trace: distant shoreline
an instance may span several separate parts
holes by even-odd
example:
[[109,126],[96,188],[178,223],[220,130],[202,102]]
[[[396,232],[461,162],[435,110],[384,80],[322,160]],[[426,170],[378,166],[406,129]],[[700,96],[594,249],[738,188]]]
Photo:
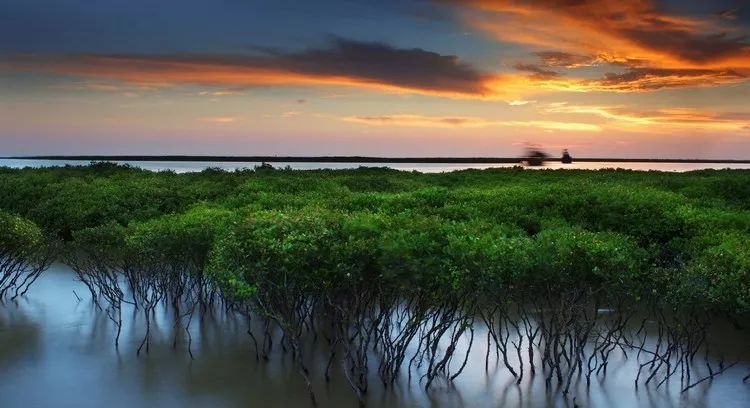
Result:
[[[49,156],[27,156],[1,157],[0,159],[33,160],[70,160],[93,161],[153,161],[176,162],[306,162],[333,163],[444,163],[448,164],[457,163],[521,163],[522,158],[514,157],[378,157],[356,156],[204,156],[170,155],[151,156],[139,155],[51,155]],[[750,160],[712,159],[671,159],[649,158],[577,158],[573,157],[573,162],[615,162],[630,163],[634,162],[655,163],[716,163],[739,164],[750,164]],[[561,158],[550,158],[546,161],[558,162]]]

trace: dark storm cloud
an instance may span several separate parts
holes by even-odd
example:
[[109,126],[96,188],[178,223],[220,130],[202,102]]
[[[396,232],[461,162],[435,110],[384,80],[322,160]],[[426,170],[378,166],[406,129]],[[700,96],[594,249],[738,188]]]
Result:
[[745,36],[730,37],[725,33],[709,35],[698,35],[685,30],[675,29],[627,29],[618,30],[621,35],[645,48],[671,55],[685,61],[697,63],[708,63],[730,57],[737,56],[750,57],[750,47]]
[[548,79],[558,77],[560,74],[554,71],[548,70],[541,67],[535,64],[516,63],[514,66],[515,69],[520,71],[529,72],[531,77],[535,79]]
[[718,16],[723,19],[731,20],[735,20],[738,19],[738,13],[739,9],[737,8],[733,8],[731,9],[727,9],[722,11],[718,13]]
[[313,49],[295,53],[291,53],[275,50],[265,50],[269,59],[263,63],[284,68],[296,72],[318,75],[339,75],[358,78],[379,83],[390,84],[411,88],[476,93],[482,92],[482,73],[470,65],[460,62],[457,56],[440,54],[419,48],[397,48],[383,43],[354,41],[335,37],[327,48]]
[[632,68],[631,68],[622,73],[607,73],[603,79],[592,82],[603,88],[622,91],[644,91],[691,86],[705,86],[736,82],[745,79],[745,75],[732,70],[688,69]]

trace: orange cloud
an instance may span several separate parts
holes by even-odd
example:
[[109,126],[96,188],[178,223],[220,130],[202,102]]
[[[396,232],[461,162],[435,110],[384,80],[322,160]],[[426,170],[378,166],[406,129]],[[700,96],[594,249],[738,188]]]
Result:
[[404,126],[427,127],[464,127],[468,128],[497,126],[520,127],[531,127],[549,130],[559,130],[593,132],[602,130],[598,125],[585,123],[571,122],[543,121],[539,120],[535,121],[503,121],[489,120],[473,117],[449,116],[427,116],[407,114],[400,114],[396,115],[368,116],[348,116],[340,118],[345,121],[369,125],[384,126]]
[[211,117],[205,117],[201,118],[201,121],[205,122],[214,123],[224,124],[233,123],[239,120],[235,117],[227,116],[213,116]]
[[221,96],[240,95],[244,95],[246,89],[241,87],[236,87],[232,88],[226,88],[213,91],[203,91],[199,92],[199,95],[208,96]]
[[470,24],[493,35],[501,40],[561,50],[581,57],[574,64],[586,63],[585,56],[603,61],[624,62],[645,61],[650,67],[681,69],[693,68],[708,69],[748,69],[750,65],[750,45],[744,40],[748,30],[727,19],[718,19],[714,16],[702,18],[675,15],[661,12],[651,0],[580,0],[576,1],[540,0],[532,2],[517,0],[469,0],[454,3],[469,6],[470,11],[465,18]]
[[586,55],[573,54],[560,51],[543,51],[532,53],[538,57],[544,66],[549,67],[555,67],[574,68],[585,67],[595,65],[600,61],[599,59]]
[[[121,87],[147,89],[186,84],[218,87],[200,94],[214,96],[240,95],[250,86],[263,85],[343,86],[364,88],[395,93],[410,93],[445,97],[511,101],[542,92],[638,92],[680,87],[713,86],[747,80],[750,69],[716,68],[674,68],[645,66],[647,55],[623,53],[606,47],[601,40],[609,38],[588,26],[563,24],[562,31],[568,30],[578,42],[572,45],[598,51],[596,55],[563,51],[543,51],[534,53],[540,64],[518,62],[514,67],[524,73],[501,73],[484,71],[463,62],[457,57],[419,49],[396,48],[383,44],[336,39],[326,48],[292,52],[265,49],[249,55],[97,55],[21,56],[0,64],[0,68],[22,71],[34,71],[87,78],[87,89],[111,91]],[[575,21],[577,17],[557,15],[569,6],[545,9],[522,6],[507,7],[510,1],[491,2],[493,15],[509,16],[525,23],[517,30],[505,26],[501,32],[513,36],[530,34],[534,39],[545,38],[536,30],[558,30],[552,22],[533,24],[524,20],[537,18],[539,13],[548,13],[552,17]],[[627,68],[621,73],[610,73],[599,79],[570,78],[557,70],[604,64],[624,64]],[[670,20],[669,24],[679,24],[692,27],[689,23]],[[564,45],[569,43],[550,38],[553,42]],[[477,7],[485,7],[484,3],[477,1]]]
[[522,100],[518,99],[520,100],[513,100],[506,102],[511,106],[521,106],[526,105],[531,103],[535,103],[537,101],[531,100]]
[[602,117],[611,121],[603,126],[627,130],[650,131],[699,130],[737,131],[747,129],[750,125],[750,112],[714,112],[688,108],[668,108],[651,111],[639,110],[621,106],[580,106],[561,103],[548,106],[546,111],[550,113],[560,113],[587,114]]
[[54,58],[29,58],[4,65],[8,68],[23,71],[35,71],[92,78],[115,80],[152,87],[164,87],[179,84],[190,84],[212,86],[239,85],[243,86],[266,85],[286,86],[291,85],[323,85],[359,87],[397,93],[412,93],[460,98],[493,98],[491,90],[485,87],[486,80],[493,77],[489,75],[480,76],[465,84],[457,84],[450,81],[442,82],[437,78],[431,83],[405,83],[358,76],[354,73],[296,72],[283,67],[259,66],[218,61],[126,56],[71,56]]
[[516,68],[529,74],[495,74],[483,73],[463,89],[455,84],[441,84],[438,78],[425,84],[371,79],[350,75],[336,75],[312,72],[293,72],[283,67],[258,66],[247,63],[231,63],[212,58],[108,56],[26,57],[4,66],[23,71],[37,71],[88,78],[93,80],[60,85],[63,87],[111,92],[121,91],[148,90],[184,84],[220,87],[214,91],[201,91],[201,95],[216,96],[241,95],[248,86],[265,85],[344,86],[365,88],[394,93],[409,93],[465,99],[506,100],[515,105],[526,96],[548,92],[639,92],[680,87],[712,86],[745,81],[747,76],[731,70],[631,68],[620,74],[610,74],[598,79],[585,79],[569,77],[533,64],[516,64]]
[[529,65],[517,65],[516,68],[531,73],[526,76],[504,76],[496,83],[488,80],[488,87],[493,88],[504,89],[506,93],[514,91],[521,95],[535,91],[601,92],[648,92],[662,89],[715,86],[742,82],[748,80],[747,76],[733,70],[685,69],[629,68],[621,73],[606,73],[603,78],[591,79],[585,79],[564,76],[554,71],[548,71],[531,64]]
[[602,79],[586,82],[594,89],[624,92],[633,91],[649,91],[667,88],[713,86],[740,82],[748,79],[745,75],[733,70],[687,69],[632,68],[621,74],[609,73]]
[[543,80],[550,79],[560,76],[558,72],[550,70],[535,64],[530,64],[518,63],[513,66],[516,70],[528,72],[530,78],[535,79]]
[[132,96],[138,92],[143,91],[153,91],[155,88],[147,86],[141,86],[118,83],[98,81],[77,81],[75,82],[70,82],[54,85],[54,88],[77,90],[87,90],[105,92],[122,93],[123,95]]
[[368,116],[347,116],[340,118],[345,121],[370,125],[416,126],[433,127],[483,127],[493,125],[493,122],[478,118],[473,117],[433,116],[427,116],[404,114],[396,115]]
[[238,88],[255,85],[324,85],[364,87],[391,92],[414,93],[464,98],[492,97],[485,81],[496,76],[482,71],[451,55],[444,55],[418,48],[402,49],[379,43],[361,42],[337,38],[328,47],[294,52],[287,52],[271,49],[256,49],[254,53],[245,55],[196,55],[192,54],[152,56],[144,55],[78,55],[18,57],[0,67],[24,71],[36,71],[101,79],[114,80],[157,87],[175,84],[196,84]]

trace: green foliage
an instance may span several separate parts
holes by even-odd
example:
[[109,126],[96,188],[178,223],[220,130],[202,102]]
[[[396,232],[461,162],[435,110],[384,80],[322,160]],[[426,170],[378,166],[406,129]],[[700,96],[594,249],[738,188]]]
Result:
[[535,237],[538,247],[534,252],[536,256],[536,264],[527,280],[541,283],[548,287],[570,287],[583,282],[592,283],[597,287],[624,289],[633,289],[642,277],[647,257],[646,251],[638,247],[631,239],[624,235],[610,232],[591,232],[576,227],[544,231]]
[[715,304],[726,305],[732,308],[734,312],[745,313],[750,312],[750,242],[746,234],[735,233],[722,233],[716,240],[715,244],[705,249],[682,275],[677,283],[679,298],[684,298],[704,304]]
[[243,299],[253,294],[259,287],[265,290],[272,290],[276,287],[293,285],[305,291],[319,290],[319,285],[326,285],[331,283],[326,275],[335,265],[332,261],[331,251],[333,247],[335,230],[325,215],[306,212],[287,214],[275,211],[256,213],[251,217],[240,222],[217,240],[209,268],[209,275],[216,279],[219,285],[233,297]]
[[131,223],[124,238],[125,247],[132,253],[169,263],[173,265],[182,265],[188,267],[196,267],[202,269],[207,261],[207,257],[218,231],[225,229],[230,224],[234,214],[230,211],[223,209],[200,206],[189,210],[181,214],[170,214],[147,221]]
[[7,257],[33,262],[39,254],[40,247],[44,245],[44,236],[42,230],[35,224],[31,221],[0,211],[0,261],[5,261]]
[[70,249],[118,259],[141,259],[206,272],[228,295],[243,300],[273,288],[288,287],[299,293],[336,293],[344,291],[370,290],[433,299],[465,296],[498,297],[509,291],[561,291],[579,287],[637,297],[650,296],[678,305],[687,303],[742,313],[750,312],[750,247],[750,171],[704,171],[685,173],[666,173],[613,170],[591,171],[531,171],[516,169],[471,170],[441,174],[420,174],[381,169],[291,171],[264,169],[229,172],[212,169],[197,173],[150,172],[101,162],[91,166],[0,171],[0,246],[34,247],[49,232],[68,242]]
[[122,258],[128,256],[125,245],[126,233],[126,229],[116,222],[112,221],[103,224],[78,230],[73,233],[73,239],[69,246],[69,255],[76,256],[83,252],[95,257],[110,264],[116,264],[120,262]]
[[24,295],[29,288],[48,267],[56,249],[54,240],[48,241],[43,232],[36,224],[29,220],[5,212],[0,209],[0,301],[7,296],[13,299]]

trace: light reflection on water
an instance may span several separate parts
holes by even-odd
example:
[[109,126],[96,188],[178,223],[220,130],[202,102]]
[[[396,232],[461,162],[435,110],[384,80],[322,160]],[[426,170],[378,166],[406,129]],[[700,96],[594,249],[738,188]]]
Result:
[[[75,281],[72,271],[57,264],[41,278],[24,299],[0,306],[0,407],[103,407],[167,406],[190,407],[283,407],[310,406],[307,391],[288,354],[275,345],[269,363],[256,363],[244,317],[219,312],[195,318],[191,324],[193,361],[186,351],[186,340],[181,327],[176,326],[170,309],[159,308],[152,331],[150,353],[135,357],[144,332],[142,313],[124,309],[125,322],[119,351],[114,348],[114,329],[106,316],[92,307],[87,289]],[[584,378],[577,380],[566,398],[559,386],[545,387],[544,375],[528,376],[519,386],[502,364],[493,358],[485,372],[486,332],[478,327],[466,370],[452,385],[436,382],[428,395],[424,392],[417,373],[410,380],[404,374],[393,390],[384,391],[374,369],[370,379],[368,407],[464,406],[469,407],[520,406],[711,407],[742,407],[750,400],[750,385],[740,381],[750,368],[746,359],[711,382],[706,382],[681,395],[679,378],[672,379],[664,387],[642,386],[636,391],[633,385],[636,360],[614,353],[605,377],[594,377],[588,390]],[[357,406],[356,399],[342,375],[334,371],[331,383],[326,384],[321,376],[328,358],[323,341],[306,345],[306,358],[313,375],[314,387],[321,406]],[[746,353],[742,339],[718,335],[726,352]],[[461,361],[469,338],[465,334],[457,352]],[[706,369],[697,364],[694,375],[697,379]],[[171,346],[176,332],[179,338],[176,350]],[[511,365],[519,363],[510,353]],[[79,302],[73,290],[83,299]]]
[[[520,165],[516,163],[363,163],[298,162],[275,162],[271,165],[277,168],[283,168],[288,166],[293,169],[303,170],[322,169],[351,169],[361,167],[387,167],[404,171],[417,171],[425,173],[435,173],[469,169],[506,168]],[[575,162],[571,164],[563,164],[559,162],[546,162],[544,166],[538,167],[528,167],[532,169],[581,169],[592,170],[608,168],[617,168],[646,171],[650,170],[680,172],[704,169],[750,169],[750,164],[732,163],[697,163],[613,162]],[[146,161],[116,161],[120,164],[126,164],[152,171],[159,171],[170,170],[178,173],[197,172],[210,167],[223,169],[229,171],[246,168],[251,169],[262,164],[258,162],[240,162]],[[0,159],[0,166],[13,168],[34,167],[51,167],[68,165],[88,165],[91,161],[77,160],[38,160]]]

